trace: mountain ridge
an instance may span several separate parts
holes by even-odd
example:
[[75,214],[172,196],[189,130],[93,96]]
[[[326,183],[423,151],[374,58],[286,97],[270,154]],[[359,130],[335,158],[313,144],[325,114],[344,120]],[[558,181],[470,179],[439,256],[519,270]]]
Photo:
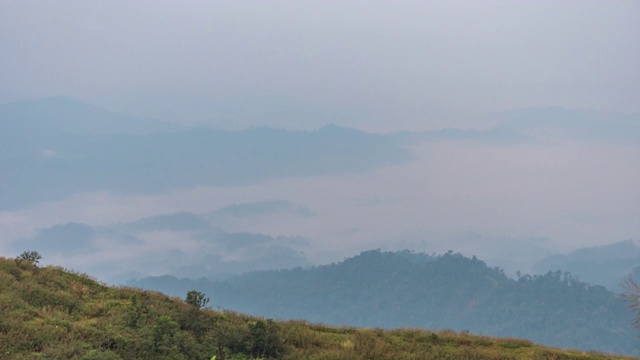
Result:
[[522,275],[517,279],[509,279],[500,269],[487,266],[483,261],[451,252],[436,256],[406,252],[392,253],[373,250],[331,265],[250,273],[223,281],[193,280],[170,278],[140,280],[129,284],[170,293],[191,287],[218,294],[218,305],[251,314],[258,314],[281,319],[302,319],[336,325],[348,324],[357,326],[390,328],[401,327],[465,330],[486,335],[527,338],[544,345],[602,351],[630,353],[636,352],[637,336],[631,325],[632,316],[621,299],[601,286],[592,286],[580,281],[569,274],[558,271],[539,275]]

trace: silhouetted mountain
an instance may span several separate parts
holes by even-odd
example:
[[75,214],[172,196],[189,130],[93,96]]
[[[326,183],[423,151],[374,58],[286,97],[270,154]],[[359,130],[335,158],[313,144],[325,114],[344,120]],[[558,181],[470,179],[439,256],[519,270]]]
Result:
[[184,212],[178,212],[178,213],[162,215],[142,219],[122,225],[116,227],[126,231],[138,232],[159,231],[171,230],[169,231],[205,231],[211,228],[210,224],[202,217],[192,213]]
[[24,136],[43,135],[72,134],[147,134],[155,132],[163,132],[180,130],[181,126],[157,120],[141,118],[125,114],[113,113],[103,108],[85,103],[71,98],[59,96],[32,100],[26,100],[3,104],[0,104],[0,130],[4,133],[19,134]]
[[[303,250],[309,246],[305,238],[293,236],[270,236],[258,233],[240,232],[226,232],[202,216],[186,212],[180,212],[140,219],[129,223],[120,223],[107,226],[92,226],[80,223],[59,224],[38,230],[35,235],[14,241],[10,246],[16,253],[25,249],[36,249],[47,258],[63,258],[80,262],[82,271],[99,274],[102,280],[114,283],[121,283],[134,278],[160,274],[169,271],[179,276],[198,277],[206,275],[216,278],[223,278],[249,271],[278,269],[310,265]],[[85,262],[86,257],[93,257],[93,261]]]
[[531,138],[514,129],[499,127],[485,130],[447,128],[421,132],[413,132],[405,131],[392,134],[393,137],[404,143],[416,143],[429,141],[446,140],[467,140],[493,144],[509,144],[532,141]]
[[227,217],[238,218],[265,215],[265,214],[284,213],[294,214],[300,216],[314,216],[314,212],[305,207],[298,206],[288,201],[280,200],[271,200],[267,201],[264,201],[252,203],[246,203],[230,205],[217,210],[211,214],[211,218],[229,218]]
[[20,240],[19,248],[24,248],[37,249],[41,252],[46,253],[62,253],[68,255],[73,255],[85,253],[95,250],[94,243],[96,232],[91,226],[85,224],[75,223],[68,223],[53,226],[49,228],[41,229],[33,238]]
[[521,109],[501,114],[502,122],[496,129],[515,131],[533,137],[550,137],[570,139],[636,144],[640,143],[640,114],[628,115],[622,115],[592,110],[580,109],[569,109],[558,107],[548,107],[546,108],[531,108]]
[[558,254],[550,256],[539,261],[534,264],[534,271],[540,273],[559,270],[563,271],[569,271],[575,276],[582,280],[592,284],[602,285],[613,291],[618,292],[622,291],[620,284],[625,279],[628,274],[632,273],[634,267],[640,266],[640,248],[633,240],[627,240],[606,245],[582,248],[574,251],[568,254]]
[[195,287],[211,294],[217,306],[282,319],[305,319],[316,322],[373,327],[419,327],[433,329],[467,330],[488,335],[526,338],[539,343],[555,346],[625,353],[637,352],[637,334],[631,327],[633,315],[619,297],[600,286],[591,286],[561,272],[550,272],[544,275],[523,276],[516,280],[510,279],[499,269],[489,267],[482,261],[450,252],[439,257],[403,252],[395,253],[368,251],[340,263],[306,269],[298,268],[287,270],[250,273],[220,283],[204,279],[192,280],[170,277],[145,279],[131,284],[177,294]]
[[106,190],[115,193],[156,193],[170,189],[206,185],[239,185],[271,178],[322,175],[334,175],[372,170],[385,164],[405,162],[411,158],[407,150],[388,137],[335,126],[327,126],[313,132],[295,132],[266,128],[257,128],[241,131],[228,131],[209,129],[193,129],[185,131],[160,131],[169,129],[162,124],[149,125],[141,120],[134,120],[64,98],[52,98],[34,102],[16,103],[0,106],[0,209],[11,209],[34,202],[64,198],[74,193]]
[[530,108],[520,109],[493,115],[492,119],[500,121],[498,125],[485,130],[449,128],[419,132],[413,132],[405,131],[392,134],[393,137],[405,143],[444,140],[468,140],[494,144],[508,144],[537,141],[549,138],[607,142],[636,145],[640,143],[640,114],[622,115],[582,109],[570,109],[558,107]]

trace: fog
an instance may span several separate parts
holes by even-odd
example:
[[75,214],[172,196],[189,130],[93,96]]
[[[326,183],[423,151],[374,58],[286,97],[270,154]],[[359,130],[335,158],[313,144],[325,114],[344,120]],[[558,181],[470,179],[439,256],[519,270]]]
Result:
[[[639,233],[640,195],[636,187],[640,179],[640,152],[637,146],[617,146],[574,142],[497,145],[455,140],[445,140],[416,145],[411,150],[417,159],[408,164],[385,166],[369,172],[344,175],[298,177],[268,180],[241,186],[203,186],[153,195],[116,195],[105,192],[79,194],[60,201],[39,203],[25,209],[0,213],[5,248],[9,250],[7,240],[33,238],[40,229],[72,222],[101,226],[110,226],[145,218],[184,211],[201,215],[228,233],[249,233],[303,240],[297,243],[277,243],[302,254],[308,262],[318,264],[337,261],[367,249],[378,248],[389,250],[409,249],[428,252],[460,251],[469,256],[476,255],[510,271],[531,271],[532,264],[546,255],[633,238]],[[243,252],[214,250],[189,232],[161,230],[138,233],[137,242],[102,242],[97,238],[95,250],[74,254],[64,251],[53,252],[46,261],[88,270],[114,263],[130,272],[145,274],[162,274],[173,271],[187,263],[197,263],[205,251],[213,252],[227,261],[250,257],[254,249],[247,246]],[[221,209],[247,204],[273,203],[274,198],[280,206],[266,206],[260,211],[225,211]],[[150,265],[144,259],[163,258],[168,255],[171,261]],[[102,270],[105,277],[119,275],[112,270]],[[39,243],[17,242],[18,247]]]
[[607,3],[596,1],[541,1],[522,3],[503,1],[470,2],[376,1],[363,3],[336,1],[309,2],[283,1],[272,2],[200,1],[181,3],[170,1],[150,1],[95,3],[79,1],[34,1],[0,3],[0,45],[4,51],[0,74],[0,102],[59,95],[67,95],[119,111],[186,123],[206,123],[228,128],[244,128],[258,124],[310,130],[328,122],[372,131],[421,130],[453,126],[473,129],[493,122],[482,114],[521,107],[555,105],[572,108],[589,108],[624,113],[638,112],[640,100],[640,44],[640,5],[634,1]]
[[[0,205],[0,253],[12,257],[26,246],[41,246],[45,262],[87,271],[106,281],[170,272],[185,274],[232,272],[333,262],[371,248],[441,252],[452,250],[479,257],[510,272],[530,271],[534,262],[550,254],[640,237],[640,41],[640,3],[633,1],[442,2],[404,1],[334,2],[140,1],[132,2],[34,1],[0,3],[0,105],[0,151],[0,192],[6,196]],[[322,138],[317,147],[301,153],[302,145],[276,154],[309,154],[310,158],[232,165],[224,183],[197,173],[193,152],[172,152],[171,134],[158,141],[151,133],[190,131],[194,128],[245,130],[259,126],[308,132],[270,132],[303,145]],[[63,114],[42,128],[36,115],[21,118],[13,111],[31,100],[63,95],[119,114],[82,106],[73,122]],[[355,136],[366,144],[353,154],[321,151],[336,146],[331,139],[313,135],[327,123],[369,132]],[[182,228],[140,227],[143,222],[182,212],[199,226]],[[87,235],[79,236],[82,251],[51,245],[58,234],[85,228]],[[86,157],[96,173],[66,173]],[[167,178],[145,184],[144,163]],[[147,146],[172,156],[172,169],[161,158],[142,153]],[[337,127],[317,132],[338,138],[348,132]],[[183,135],[180,149],[189,148],[194,131]],[[263,128],[238,135],[264,139]],[[265,140],[261,151],[270,151],[277,140]],[[57,121],[76,125],[59,130]],[[261,159],[248,150],[243,159]],[[122,137],[99,137],[110,130]],[[136,179],[130,184],[113,185],[123,179]],[[226,165],[227,154],[216,158]],[[217,176],[228,168],[214,168]]]

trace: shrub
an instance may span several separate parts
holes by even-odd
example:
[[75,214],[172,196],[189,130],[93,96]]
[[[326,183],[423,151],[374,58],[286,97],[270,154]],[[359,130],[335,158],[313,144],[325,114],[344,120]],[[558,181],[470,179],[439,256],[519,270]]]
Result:
[[23,262],[27,262],[33,265],[37,265],[41,259],[42,258],[40,254],[36,251],[32,251],[28,250],[20,254],[15,260],[18,265],[21,265]]

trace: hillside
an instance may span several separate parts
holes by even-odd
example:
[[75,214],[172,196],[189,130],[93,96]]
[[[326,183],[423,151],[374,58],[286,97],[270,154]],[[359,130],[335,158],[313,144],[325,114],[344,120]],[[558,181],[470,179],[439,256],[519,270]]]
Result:
[[192,288],[216,295],[216,305],[247,313],[283,319],[300,319],[331,324],[389,328],[414,327],[429,329],[449,329],[493,336],[525,338],[549,346],[638,355],[638,334],[631,324],[633,317],[620,297],[601,286],[592,286],[575,279],[569,273],[552,272],[542,275],[524,275],[516,280],[508,278],[500,269],[490,267],[482,261],[450,252],[439,256],[402,252],[368,251],[340,263],[312,268],[251,273],[222,282],[165,277],[149,278],[132,284],[173,294],[181,294]]
[[84,275],[70,272],[58,267],[40,267],[25,261],[19,263],[11,259],[0,258],[0,307],[3,315],[0,319],[0,356],[5,359],[209,359],[216,355],[217,359],[277,358],[288,359],[455,359],[459,358],[488,359],[623,359],[624,357],[555,349],[542,347],[525,340],[476,336],[465,332],[442,331],[361,329],[315,325],[300,321],[276,321],[229,312],[217,312],[200,306],[206,303],[200,299],[188,302],[159,293],[137,289],[107,287]]

